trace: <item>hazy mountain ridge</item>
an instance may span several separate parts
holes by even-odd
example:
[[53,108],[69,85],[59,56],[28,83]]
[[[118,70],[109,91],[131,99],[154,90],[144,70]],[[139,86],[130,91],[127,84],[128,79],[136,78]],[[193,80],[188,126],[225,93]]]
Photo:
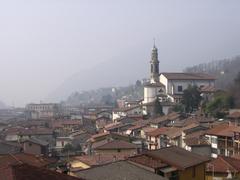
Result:
[[188,68],[184,69],[184,72],[194,72],[207,73],[215,76],[216,78],[216,87],[221,89],[225,89],[233,84],[234,80],[239,72],[240,72],[240,56],[236,56],[236,57],[229,59],[220,60],[214,61],[207,63],[201,63],[201,64],[190,67],[186,67]]
[[93,92],[97,89],[109,89],[109,87],[125,87],[135,83],[136,80],[143,78],[147,76],[148,66],[149,61],[142,57],[141,58],[141,53],[131,53],[136,55],[135,57],[131,57],[131,55],[127,54],[122,54],[121,56],[113,58],[90,69],[86,70],[80,72],[75,74],[68,79],[64,81],[64,83],[48,96],[46,101],[52,101],[56,102],[66,100],[69,96],[75,92],[81,93],[86,91]]

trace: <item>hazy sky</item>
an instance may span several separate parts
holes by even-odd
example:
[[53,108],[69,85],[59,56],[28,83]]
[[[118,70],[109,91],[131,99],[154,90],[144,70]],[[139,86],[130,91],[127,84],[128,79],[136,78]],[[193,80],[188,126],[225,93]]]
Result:
[[29,102],[38,102],[52,92],[73,74],[85,69],[90,68],[121,54],[129,54],[129,60],[139,52],[143,55],[139,62],[148,61],[149,54],[152,46],[152,40],[155,36],[159,51],[160,67],[161,71],[179,71],[186,66],[223,58],[232,57],[240,54],[240,0],[201,0],[197,1],[189,0],[93,0],[0,0],[0,100],[10,105],[21,106]]

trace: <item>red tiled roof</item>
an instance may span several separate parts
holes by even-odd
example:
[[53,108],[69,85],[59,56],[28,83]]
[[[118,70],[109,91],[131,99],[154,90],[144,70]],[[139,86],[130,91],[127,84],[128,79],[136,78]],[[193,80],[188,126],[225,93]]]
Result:
[[92,155],[88,155],[73,157],[72,160],[75,161],[79,161],[84,163],[88,165],[89,166],[93,166],[106,164],[112,162],[119,160],[123,160],[127,158],[126,154],[122,154],[120,153],[118,154],[104,154]]
[[229,118],[240,118],[240,112],[236,111],[237,112],[234,112],[228,115]]
[[174,112],[172,113],[171,113],[167,115],[161,116],[150,120],[151,123],[158,123],[168,120],[175,120],[179,118],[180,116],[178,113]]
[[100,150],[115,149],[137,149],[137,146],[136,145],[125,141],[119,140],[114,140],[109,142],[108,142],[102,145],[103,146],[99,146],[95,149]]
[[158,129],[153,128],[155,129],[151,131],[146,133],[149,137],[150,136],[155,137],[165,133],[167,131],[168,131],[169,128],[165,127],[161,127],[163,128],[156,128]]
[[209,135],[224,136],[229,137],[233,137],[235,131],[236,132],[240,132],[240,127],[236,126],[234,126],[227,124],[223,123],[221,124],[220,124],[216,126],[209,130],[207,130],[205,134]]
[[60,173],[50,170],[33,166],[26,164],[17,164],[19,165],[14,165],[7,168],[1,169],[0,170],[0,175],[1,173],[0,180],[79,180],[80,178],[75,177]]
[[13,154],[15,155],[10,154],[6,155],[0,157],[0,168],[5,167],[10,165],[14,165],[24,163],[34,166],[39,167],[43,167],[55,162],[57,160],[51,159],[49,159],[44,157],[32,155],[30,154],[20,153],[18,154]]
[[181,148],[174,146],[170,146],[172,147],[162,148],[158,150],[148,151],[147,150],[146,154],[154,158],[159,159],[164,163],[176,167],[181,170],[204,163],[208,162],[210,160],[208,157],[199,155]]
[[160,168],[168,166],[168,165],[164,163],[160,160],[159,159],[155,159],[147,155],[141,154],[143,155],[139,155],[128,158],[129,161],[139,164],[141,164],[141,165],[153,168]]
[[225,173],[227,173],[227,170],[230,170],[232,172],[240,172],[240,161],[239,159],[231,158],[233,157],[218,156],[217,158],[212,160],[207,166],[206,171],[208,172],[212,172],[213,170],[213,165],[214,167],[214,172]]

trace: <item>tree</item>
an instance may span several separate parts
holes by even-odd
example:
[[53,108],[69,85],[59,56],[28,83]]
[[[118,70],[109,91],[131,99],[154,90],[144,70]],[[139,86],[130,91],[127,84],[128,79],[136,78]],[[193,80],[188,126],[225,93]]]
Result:
[[186,112],[190,112],[190,113],[197,109],[198,109],[200,103],[202,98],[200,94],[200,92],[197,86],[192,86],[190,85],[185,91],[184,89],[183,96],[182,104],[184,105],[185,109]]
[[219,91],[217,92],[216,92],[212,101],[206,104],[205,110],[204,108],[205,113],[209,114],[217,118],[224,118],[226,114],[226,110],[227,112],[229,109],[234,107],[234,99],[232,95],[228,93],[223,91]]
[[141,87],[142,85],[141,81],[139,80],[137,80],[135,84],[136,87]]
[[74,151],[74,147],[70,144],[66,144],[62,150],[63,153],[68,152]]
[[161,104],[157,98],[154,103],[155,103],[154,106],[154,114],[155,116],[159,115],[163,115],[162,105]]
[[175,112],[180,112],[181,114],[184,110],[184,109],[183,105],[179,104],[178,104],[174,106],[172,110]]

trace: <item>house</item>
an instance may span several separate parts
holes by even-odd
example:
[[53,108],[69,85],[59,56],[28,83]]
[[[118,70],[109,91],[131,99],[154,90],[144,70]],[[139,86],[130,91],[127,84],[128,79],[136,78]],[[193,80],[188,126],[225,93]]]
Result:
[[192,152],[197,154],[206,156],[211,157],[212,151],[211,144],[205,139],[198,137],[191,137],[193,138],[188,138],[184,139],[185,147],[185,149]]
[[96,122],[96,128],[98,132],[103,130],[106,125],[112,122],[112,120],[108,117],[103,117],[105,116],[97,118],[95,122]]
[[22,150],[22,146],[20,144],[16,143],[9,142],[5,141],[0,141],[0,157],[3,155],[10,154],[8,153],[13,154],[20,153]]
[[104,144],[98,146],[94,148],[94,153],[97,154],[122,154],[126,156],[126,157],[129,156],[137,154],[138,150],[137,145],[131,143],[126,141],[120,140],[112,140],[108,142],[107,142]]
[[71,169],[72,173],[73,173],[78,170],[83,169],[91,168],[92,167],[101,165],[106,164],[117,161],[122,160],[124,160],[129,157],[127,157],[123,154],[95,154],[91,155],[75,156],[70,158]]
[[163,128],[158,128],[154,130],[147,133],[147,139],[148,149],[151,150],[159,149],[163,147],[166,147],[174,145],[179,147],[183,147],[184,145],[183,136],[183,129],[181,128],[177,128],[161,127]]
[[113,121],[116,119],[130,115],[142,115],[142,108],[139,104],[138,106],[127,107],[115,109],[112,112],[112,117]]
[[33,137],[34,138],[30,138],[23,141],[22,144],[23,152],[25,153],[37,155],[46,155],[46,156],[48,155],[50,151],[49,150],[49,143],[43,140],[38,139]]
[[240,109],[233,109],[229,111],[229,115],[227,116],[230,121],[231,122],[233,122],[231,123],[237,126],[240,126]]
[[175,146],[170,146],[172,147],[162,148],[157,150],[149,151],[146,152],[142,154],[134,156],[129,158],[129,161],[140,167],[152,172],[153,172],[161,176],[169,179],[188,180],[204,180],[205,178],[205,164],[211,160],[207,157],[196,154]]
[[42,157],[44,156],[38,156],[31,154],[22,153],[19,153],[15,154],[7,154],[0,157],[0,169],[4,168],[5,167],[11,165],[24,164],[22,163],[37,167],[43,167],[47,168],[51,166],[56,163],[57,160],[52,158]]
[[45,168],[32,166],[33,165],[25,164],[21,163],[16,165],[6,166],[4,168],[0,169],[0,175],[1,173],[0,180],[32,180],[30,179],[39,180],[45,180],[49,179],[54,180],[81,180],[81,178],[79,178],[56,172]]
[[199,73],[172,73],[162,72],[164,73],[160,73],[160,82],[165,86],[166,94],[170,96],[173,102],[180,102],[182,98],[183,91],[188,88],[189,85],[195,86],[195,85],[200,88],[207,86],[214,87],[215,85],[215,77],[212,76],[207,74]]
[[216,159],[211,160],[207,165],[206,168],[206,180],[219,179],[239,179],[240,177],[240,160],[235,158],[223,156],[219,155]]
[[176,121],[180,119],[180,115],[178,114],[179,113],[173,112],[167,115],[156,117],[157,118],[150,119],[150,127],[158,128],[161,127],[168,125],[170,125],[174,123]]
[[61,114],[61,110],[62,108],[60,104],[52,103],[41,103],[39,104],[30,104],[26,105],[26,110],[25,112],[27,119],[49,119],[57,117]]
[[95,148],[108,142],[112,140],[122,140],[128,142],[130,142],[130,137],[128,136],[116,133],[105,132],[107,133],[102,133],[93,135],[88,141],[88,146],[85,150],[86,153],[89,154],[93,153]]
[[72,144],[72,142],[73,138],[71,137],[57,137],[56,140],[56,144],[55,148],[57,151],[61,151],[67,144]]
[[125,134],[126,132],[130,127],[134,126],[134,125],[130,123],[126,123],[119,122],[115,123],[109,124],[104,127],[104,132],[112,132]]
[[231,125],[230,123],[222,123],[217,125],[205,132],[205,137],[206,137],[208,142],[211,144],[212,150],[212,157],[216,158],[219,155],[230,156],[235,155],[240,153],[240,143],[239,139],[240,131],[240,127]]
[[54,129],[56,132],[61,133],[69,133],[79,129],[80,125],[82,125],[82,122],[79,120],[55,120],[51,121],[50,127]]
[[158,175],[153,172],[146,170],[127,161],[118,161],[116,162],[110,163],[103,165],[98,166],[91,168],[77,171],[75,174],[79,177],[81,177],[87,180],[97,180],[95,179],[102,180],[123,180],[121,179],[130,180],[139,180],[137,179],[146,180],[166,180],[166,179]]

